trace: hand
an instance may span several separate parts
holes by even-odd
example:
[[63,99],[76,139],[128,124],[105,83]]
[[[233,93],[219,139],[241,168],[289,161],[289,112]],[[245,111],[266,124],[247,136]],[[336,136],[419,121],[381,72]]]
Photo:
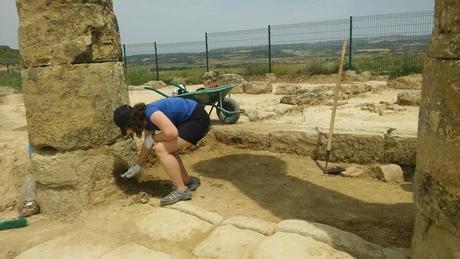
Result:
[[142,168],[138,165],[136,164],[132,166],[126,171],[126,172],[121,175],[121,178],[131,178],[139,174]]

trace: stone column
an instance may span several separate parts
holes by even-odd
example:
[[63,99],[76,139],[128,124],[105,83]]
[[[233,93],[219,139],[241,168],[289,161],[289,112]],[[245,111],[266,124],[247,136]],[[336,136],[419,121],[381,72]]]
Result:
[[119,31],[111,0],[16,0],[20,20],[19,33],[23,89],[29,139],[34,149],[32,157],[32,165],[38,188],[38,199],[43,213],[64,214],[76,212],[87,205],[101,203],[113,196],[121,193],[115,183],[115,176],[127,166],[125,159],[133,159],[134,150],[127,141],[119,141],[119,131],[112,122],[113,110],[118,106],[129,102],[128,93],[123,74]]
[[416,219],[412,244],[412,258],[460,258],[460,0],[435,0],[435,23],[431,43],[429,47],[427,63],[425,67],[422,91],[422,98],[420,107],[418,137],[416,172],[414,184],[414,197],[416,208]]

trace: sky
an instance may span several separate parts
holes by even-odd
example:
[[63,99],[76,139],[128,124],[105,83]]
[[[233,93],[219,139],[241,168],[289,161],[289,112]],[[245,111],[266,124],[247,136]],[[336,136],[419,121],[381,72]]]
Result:
[[[154,42],[165,43],[197,41],[203,40],[205,32],[219,32],[262,28],[266,28],[268,24],[274,25],[342,19],[346,19],[350,16],[357,16],[430,10],[434,10],[434,0],[113,0],[114,9],[119,25],[122,43],[128,44]],[[17,31],[19,20],[14,0],[0,0],[0,45],[6,45],[14,48],[18,48],[18,35]]]

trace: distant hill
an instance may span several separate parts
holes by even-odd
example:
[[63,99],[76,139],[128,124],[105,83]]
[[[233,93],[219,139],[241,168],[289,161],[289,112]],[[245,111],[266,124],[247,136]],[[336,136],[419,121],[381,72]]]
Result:
[[2,45],[0,45],[0,64],[15,64],[19,63],[19,50],[15,49],[11,49],[10,47]]
[[[400,54],[414,52],[424,52],[431,35],[419,35],[415,36],[399,35],[387,35],[389,36],[369,37],[357,37],[353,39],[353,55],[365,55]],[[271,53],[273,59],[279,62],[303,62],[307,58],[317,57],[336,58],[339,56],[342,43],[342,40],[331,40],[329,41],[283,44],[272,45]],[[209,51],[209,58],[212,65],[216,67],[236,65],[248,62],[255,62],[268,59],[268,46],[229,47],[225,48],[213,49]],[[159,66],[164,69],[168,69],[203,66],[206,66],[205,53],[201,52],[190,53],[179,49],[176,53],[160,54],[158,56]],[[146,54],[128,55],[127,60],[128,66],[132,67],[141,66],[154,66],[155,62],[154,53]]]

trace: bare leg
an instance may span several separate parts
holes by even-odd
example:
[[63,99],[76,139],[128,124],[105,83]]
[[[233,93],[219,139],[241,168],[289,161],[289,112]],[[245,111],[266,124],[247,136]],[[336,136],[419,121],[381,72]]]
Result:
[[181,175],[184,183],[185,183],[189,180],[189,176],[188,173],[183,164],[183,162],[181,158],[177,152],[174,155],[177,160],[179,163]]
[[158,158],[163,168],[166,172],[171,181],[176,188],[181,189],[185,188],[184,181],[182,175],[181,165],[183,167],[182,161],[176,158],[177,152],[180,149],[191,145],[192,144],[180,138],[177,138],[177,140],[166,142],[160,142],[156,143],[155,147],[155,151]]

